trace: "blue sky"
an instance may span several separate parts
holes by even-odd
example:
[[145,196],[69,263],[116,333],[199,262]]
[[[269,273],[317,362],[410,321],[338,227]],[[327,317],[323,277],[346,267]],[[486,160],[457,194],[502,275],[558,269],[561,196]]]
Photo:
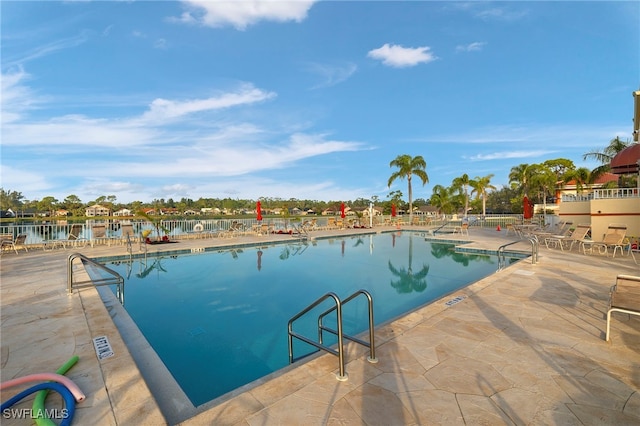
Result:
[[85,203],[110,194],[122,202],[208,197],[254,199],[261,197],[337,200],[378,197],[383,201],[393,189],[407,194],[406,181],[400,180],[388,189],[389,164],[398,154],[422,155],[427,163],[428,185],[414,184],[414,198],[430,198],[434,184],[447,185],[466,172],[471,178],[493,174],[492,185],[507,186],[510,167],[557,158],[571,158],[579,168],[597,165],[581,160],[584,153],[607,146],[613,137],[631,140],[634,90],[640,88],[640,2],[471,2],[255,1],[228,2],[196,1],[73,1],[61,2],[1,1],[2,124],[1,187],[20,192],[28,199],[77,195]]

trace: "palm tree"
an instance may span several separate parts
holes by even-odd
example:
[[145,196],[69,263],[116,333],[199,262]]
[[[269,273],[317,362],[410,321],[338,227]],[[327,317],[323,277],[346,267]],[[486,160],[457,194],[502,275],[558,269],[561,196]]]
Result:
[[486,214],[486,205],[487,191],[492,189],[494,190],[497,188],[491,184],[490,181],[494,174],[490,174],[484,177],[476,177],[470,184],[473,189],[471,193],[473,196],[474,192],[476,195],[476,199],[482,199],[482,212],[483,218]]
[[421,179],[424,186],[429,180],[426,171],[426,162],[422,156],[417,156],[413,157],[406,155],[400,155],[390,162],[390,167],[396,167],[399,169],[391,175],[388,181],[388,187],[390,187],[395,180],[399,178],[406,178],[408,183],[409,213],[410,211],[409,223],[413,223],[412,218],[413,211],[412,200],[412,184],[411,186],[412,175],[415,175]]
[[439,212],[447,214],[452,213],[453,209],[453,205],[454,189],[445,187],[441,185],[435,185],[433,189],[433,193],[430,199],[430,204],[438,208]]
[[459,177],[454,179],[452,183],[453,183],[454,188],[462,188],[464,193],[465,199],[465,204],[464,217],[466,217],[469,209],[469,198],[468,189],[470,185],[471,180],[467,174],[463,174],[463,175]]
[[510,172],[509,177],[510,184],[515,184],[522,192],[524,196],[528,196],[529,187],[529,183],[534,173],[534,166],[527,164],[521,164],[511,168]]
[[594,151],[583,154],[583,160],[592,159],[598,161],[602,165],[597,167],[590,172],[593,175],[592,180],[594,181],[605,173],[610,171],[610,162],[617,154],[631,145],[631,142],[622,141],[619,137],[612,139],[607,147],[600,151]]
[[581,194],[585,186],[589,187],[594,181],[596,175],[590,171],[588,168],[583,167],[567,172],[564,176],[564,182],[567,183],[574,180],[576,187],[576,193]]

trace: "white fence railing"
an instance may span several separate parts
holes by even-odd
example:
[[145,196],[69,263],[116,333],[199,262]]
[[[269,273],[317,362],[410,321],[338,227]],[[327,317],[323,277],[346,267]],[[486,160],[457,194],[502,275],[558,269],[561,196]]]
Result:
[[615,188],[611,189],[596,189],[589,193],[583,194],[568,194],[562,195],[562,202],[572,202],[587,201],[595,199],[609,199],[632,198],[636,198],[640,197],[639,192],[637,188]]
[[[162,227],[168,231],[167,235],[172,239],[187,238],[191,235],[227,231],[238,224],[244,229],[250,230],[259,223],[255,218],[217,219],[189,219],[162,220]],[[44,243],[67,239],[71,230],[72,223],[65,221],[57,221],[53,220],[39,223],[28,222],[7,223],[0,225],[0,234],[11,234],[15,237],[20,234],[27,234],[26,244],[36,246]],[[484,216],[478,215],[471,215],[466,219],[458,215],[440,215],[436,216],[420,215],[414,216],[414,224],[418,227],[430,227],[448,224],[455,225],[467,220],[472,227],[487,227],[494,228],[499,225],[503,227],[507,224],[522,223],[522,214],[493,214]],[[157,237],[155,226],[150,222],[143,220],[112,219],[103,221],[89,220],[80,223],[82,230],[77,237],[89,241],[93,241],[92,226],[96,224],[106,224],[106,237],[116,240],[123,238],[121,224],[132,224],[134,235],[139,237],[144,230],[151,230],[150,239]],[[318,227],[323,228],[328,226],[329,219],[336,216],[297,216],[288,218],[264,218],[263,223],[268,224],[271,231],[288,230],[308,220],[315,220]],[[386,216],[376,216],[373,222],[375,228],[382,225],[399,222],[403,225],[408,225],[409,217],[404,215],[394,218]],[[357,217],[348,214],[345,224],[350,221],[358,221]],[[360,223],[368,225],[368,218],[361,218]]]

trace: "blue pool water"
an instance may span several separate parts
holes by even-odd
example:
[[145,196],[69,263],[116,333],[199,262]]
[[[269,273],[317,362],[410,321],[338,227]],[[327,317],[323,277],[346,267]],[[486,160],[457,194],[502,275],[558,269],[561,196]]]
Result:
[[[361,288],[371,292],[376,326],[452,292],[495,272],[498,264],[496,256],[455,253],[453,244],[429,242],[419,233],[400,232],[316,240],[307,244],[295,241],[285,244],[218,250],[201,254],[170,255],[106,263],[125,278],[124,307],[193,404],[197,406],[288,365],[287,324],[290,318],[328,292],[334,292],[343,299]],[[344,307],[344,332],[354,335],[367,329],[366,300],[354,300]],[[316,313],[295,324],[296,330],[314,338],[317,315],[332,306],[328,300]],[[313,352],[314,348],[299,341],[294,348],[296,356]]]

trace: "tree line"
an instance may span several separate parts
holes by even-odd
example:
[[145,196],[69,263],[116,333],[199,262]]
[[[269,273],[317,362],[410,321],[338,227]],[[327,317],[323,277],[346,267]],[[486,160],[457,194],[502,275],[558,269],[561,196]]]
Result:
[[[388,188],[398,179],[407,179],[408,200],[404,202],[404,194],[399,190],[390,191],[384,200],[375,195],[370,199],[360,198],[349,200],[332,201],[288,199],[265,197],[260,198],[263,209],[270,210],[275,208],[309,210],[319,213],[328,208],[339,206],[343,201],[351,208],[366,208],[370,203],[382,208],[385,214],[390,214],[392,205],[411,214],[420,206],[431,205],[441,213],[471,212],[476,214],[497,213],[521,213],[523,209],[522,199],[525,195],[534,203],[552,202],[556,191],[571,181],[579,192],[589,189],[601,176],[609,171],[609,163],[614,156],[632,144],[616,137],[604,149],[591,151],[583,155],[583,159],[594,159],[601,164],[592,170],[583,167],[577,168],[572,160],[561,158],[548,160],[535,164],[522,164],[512,167],[509,174],[509,185],[498,189],[492,183],[493,174],[471,178],[466,173],[454,178],[449,186],[438,184],[433,187],[431,197],[427,199],[413,199],[412,177],[417,177],[423,185],[429,182],[426,160],[421,156],[400,155],[390,162],[390,167],[396,167],[388,179]],[[124,208],[136,211],[146,208],[166,209],[174,208],[182,212],[190,209],[198,211],[204,208],[217,208],[230,211],[255,210],[255,200],[225,198],[173,199],[155,199],[150,202],[135,201],[130,203],[118,203],[115,195],[105,195],[85,203],[78,196],[71,194],[61,201],[49,195],[40,200],[27,200],[21,192],[0,188],[0,210],[49,212],[52,216],[57,210],[66,210],[73,216],[80,217],[85,215],[85,208],[97,203],[114,211]],[[618,182],[609,182],[604,187],[636,187],[638,175],[621,176]]]

